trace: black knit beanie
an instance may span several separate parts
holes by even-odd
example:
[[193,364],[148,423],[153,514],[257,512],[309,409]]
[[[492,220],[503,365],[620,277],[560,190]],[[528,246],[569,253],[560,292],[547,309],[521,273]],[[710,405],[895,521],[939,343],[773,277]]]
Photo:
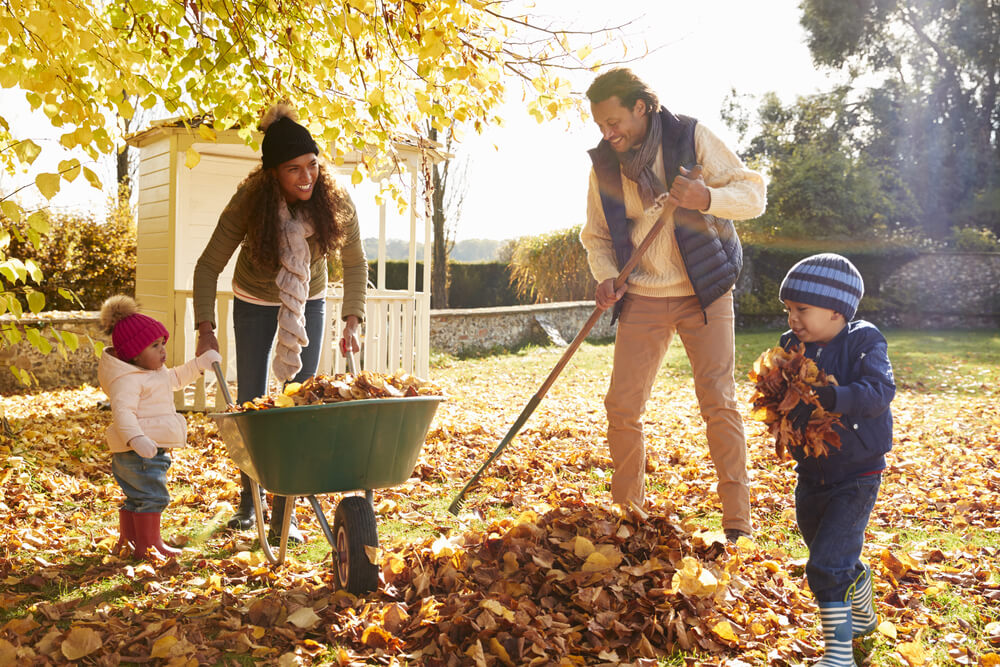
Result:
[[267,126],[262,143],[262,162],[265,169],[272,168],[307,153],[319,154],[319,148],[307,129],[288,116],[281,116]]

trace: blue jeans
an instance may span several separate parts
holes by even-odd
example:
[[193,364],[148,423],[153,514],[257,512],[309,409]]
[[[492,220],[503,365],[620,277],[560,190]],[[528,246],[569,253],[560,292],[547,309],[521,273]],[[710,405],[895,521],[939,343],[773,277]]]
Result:
[[133,451],[112,453],[112,469],[113,475],[126,497],[123,508],[131,512],[144,513],[161,513],[169,504],[171,499],[166,484],[166,476],[172,461],[165,448],[159,448],[155,456],[148,459],[142,457]]
[[[279,306],[263,306],[234,299],[233,315],[237,368],[237,402],[242,403],[267,394],[270,360],[276,332]],[[293,381],[300,382],[315,374],[319,361],[324,335],[323,327],[325,316],[325,299],[320,298],[307,301],[305,307],[306,331],[309,342],[299,355],[303,366]]]
[[853,583],[865,571],[860,561],[866,527],[876,500],[881,481],[881,474],[875,474],[852,479],[833,485],[816,485],[799,478],[795,493],[797,523],[810,553],[805,572],[810,588],[817,602],[847,602],[847,594]]

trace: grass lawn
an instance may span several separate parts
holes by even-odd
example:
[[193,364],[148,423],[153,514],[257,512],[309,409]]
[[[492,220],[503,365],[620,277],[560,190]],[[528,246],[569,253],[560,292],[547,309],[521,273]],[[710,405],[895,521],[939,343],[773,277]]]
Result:
[[[788,665],[814,662],[808,648],[818,646],[817,616],[804,581],[804,551],[794,523],[794,470],[774,459],[773,445],[761,424],[746,420],[756,529],[754,543],[728,552],[712,544],[720,519],[713,474],[683,346],[677,340],[663,365],[646,416],[649,518],[617,517],[608,509],[610,471],[602,400],[610,373],[613,345],[584,343],[522,430],[472,493],[458,519],[445,511],[453,496],[492,451],[563,353],[557,348],[527,348],[510,353],[463,360],[437,354],[430,376],[447,391],[410,481],[375,493],[382,587],[363,599],[334,590],[328,547],[310,507],[301,501],[296,513],[311,542],[292,550],[288,563],[275,569],[263,562],[254,535],[221,528],[238,498],[236,471],[210,418],[189,414],[189,446],[177,452],[170,475],[173,502],[164,514],[164,533],[187,544],[178,561],[154,567],[121,560],[108,553],[116,537],[120,491],[112,478],[102,434],[110,416],[96,407],[103,394],[92,387],[30,392],[2,398],[8,426],[0,441],[0,665],[65,663],[99,637],[82,662],[137,664],[449,664],[445,655],[462,656],[456,664],[539,664]],[[898,388],[894,403],[895,441],[863,555],[872,564],[881,629],[857,647],[861,661],[873,665],[987,664],[1000,649],[1000,333],[887,331]],[[758,354],[776,343],[779,331],[740,331],[737,336],[737,379],[743,413],[752,390],[746,375]],[[671,593],[684,554],[725,583],[713,592]],[[622,560],[617,568],[586,570],[584,561],[594,554]],[[653,556],[670,544],[672,566],[658,572]],[[338,496],[328,493],[319,501],[331,523]]]

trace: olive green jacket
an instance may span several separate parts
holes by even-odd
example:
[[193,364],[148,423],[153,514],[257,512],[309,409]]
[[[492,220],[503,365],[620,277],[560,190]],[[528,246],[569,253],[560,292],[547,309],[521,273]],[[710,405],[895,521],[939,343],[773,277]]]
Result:
[[[277,303],[281,300],[276,280],[278,269],[265,270],[253,263],[246,247],[242,245],[248,230],[248,221],[237,215],[238,203],[246,191],[242,187],[234,195],[222,213],[211,237],[195,266],[193,282],[194,320],[195,326],[204,321],[216,323],[215,310],[218,278],[238,246],[240,248],[232,280],[244,292],[262,300]],[[347,203],[352,207],[352,214],[345,230],[344,242],[340,249],[344,287],[342,318],[353,315],[364,322],[368,264],[364,253],[356,210],[348,196]],[[310,299],[318,298],[326,294],[328,270],[328,260],[313,236],[308,239],[311,253],[311,276],[309,294]]]

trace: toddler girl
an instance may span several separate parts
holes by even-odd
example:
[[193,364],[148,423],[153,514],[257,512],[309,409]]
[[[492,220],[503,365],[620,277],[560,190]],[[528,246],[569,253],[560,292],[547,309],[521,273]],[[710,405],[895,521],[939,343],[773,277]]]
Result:
[[118,295],[107,299],[101,307],[101,324],[111,336],[113,347],[104,349],[99,363],[98,376],[101,387],[111,400],[112,422],[107,432],[107,439],[112,455],[112,471],[126,498],[119,512],[120,536],[114,553],[131,544],[138,559],[151,557],[154,551],[166,558],[180,552],[164,544],[160,534],[161,513],[171,501],[166,484],[166,473],[172,462],[167,450],[186,444],[186,421],[174,408],[173,392],[192,382],[222,357],[216,350],[210,350],[180,366],[168,369],[164,365],[166,358],[165,343],[169,335],[165,326],[155,319],[139,313],[136,302],[128,296]]

